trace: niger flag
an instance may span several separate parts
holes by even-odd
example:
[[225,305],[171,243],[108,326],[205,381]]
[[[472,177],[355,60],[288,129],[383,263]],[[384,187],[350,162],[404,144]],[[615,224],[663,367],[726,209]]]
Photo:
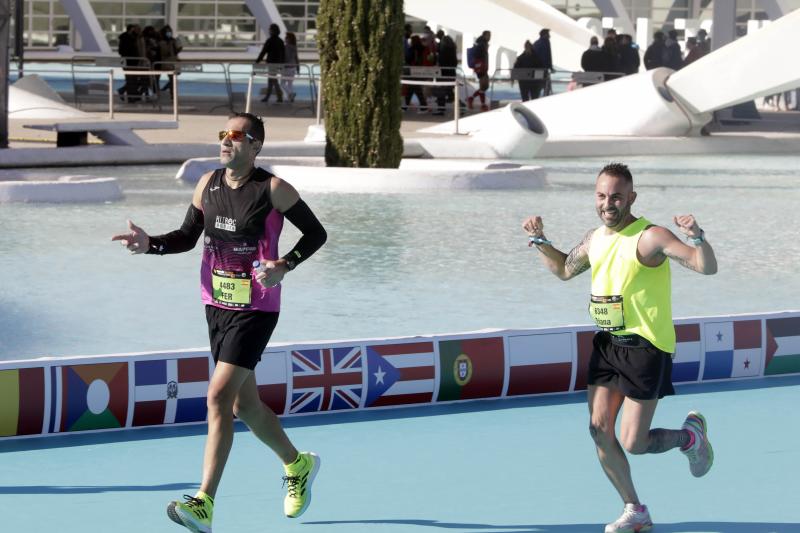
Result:
[[469,399],[499,397],[502,393],[504,378],[504,346],[502,337],[493,337],[489,338],[479,338],[439,341],[440,369],[440,383],[437,401],[447,401]]
[[6,370],[0,371],[0,436],[8,436],[38,434],[42,433],[45,402],[45,386],[44,369],[40,367]]

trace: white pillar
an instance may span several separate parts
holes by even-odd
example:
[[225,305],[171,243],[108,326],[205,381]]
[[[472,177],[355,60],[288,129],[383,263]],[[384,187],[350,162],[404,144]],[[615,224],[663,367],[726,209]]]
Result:
[[713,16],[713,31],[711,38],[712,52],[736,40],[736,0],[714,1]]
[[287,32],[286,27],[278,10],[273,0],[244,0],[247,6],[254,16],[260,28],[266,33],[270,25],[275,22],[279,27],[283,36]]
[[69,16],[74,27],[80,36],[81,52],[90,52],[102,54],[111,54],[112,52],[104,33],[94,12],[88,0],[60,0],[65,11]]

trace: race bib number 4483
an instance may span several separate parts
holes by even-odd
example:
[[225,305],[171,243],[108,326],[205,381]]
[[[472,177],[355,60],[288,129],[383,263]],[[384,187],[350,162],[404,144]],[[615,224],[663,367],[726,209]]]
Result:
[[229,271],[214,269],[212,272],[212,298],[216,302],[229,307],[249,307],[251,303],[251,287],[252,281],[249,273],[245,272]]
[[621,295],[603,296],[598,296],[592,295],[589,307],[589,310],[592,318],[600,329],[607,331],[617,331],[625,329],[623,306],[623,298]]

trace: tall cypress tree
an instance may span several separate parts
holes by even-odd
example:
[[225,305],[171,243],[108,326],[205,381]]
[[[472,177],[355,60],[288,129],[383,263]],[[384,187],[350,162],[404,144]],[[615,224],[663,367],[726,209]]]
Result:
[[325,154],[327,166],[350,167],[397,168],[402,157],[403,143],[400,133],[401,116],[400,105],[400,80],[403,62],[403,33],[404,17],[402,0],[322,0],[317,17],[318,36],[327,140]]

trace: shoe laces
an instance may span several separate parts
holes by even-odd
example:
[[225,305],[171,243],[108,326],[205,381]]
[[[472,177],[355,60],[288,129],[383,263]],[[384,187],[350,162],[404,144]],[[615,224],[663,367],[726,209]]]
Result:
[[186,501],[186,505],[190,507],[205,507],[205,502],[203,499],[190,496],[184,494],[183,497]]
[[292,498],[296,498],[300,480],[300,476],[283,476],[283,486],[287,488],[288,496]]

